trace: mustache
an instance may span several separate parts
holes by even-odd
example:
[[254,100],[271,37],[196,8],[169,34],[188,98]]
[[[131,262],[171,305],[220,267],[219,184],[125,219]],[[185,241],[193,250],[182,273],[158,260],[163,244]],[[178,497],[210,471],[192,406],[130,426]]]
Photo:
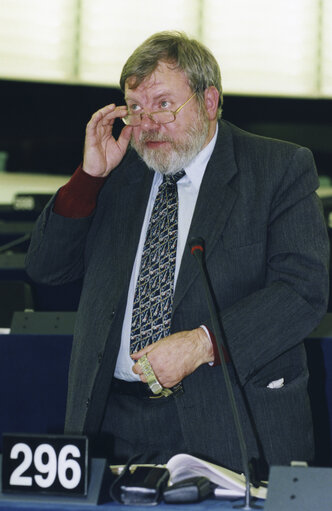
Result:
[[155,132],[143,132],[140,134],[139,141],[140,143],[153,142],[166,142],[173,143],[173,139],[167,136],[168,135],[163,135],[159,133]]

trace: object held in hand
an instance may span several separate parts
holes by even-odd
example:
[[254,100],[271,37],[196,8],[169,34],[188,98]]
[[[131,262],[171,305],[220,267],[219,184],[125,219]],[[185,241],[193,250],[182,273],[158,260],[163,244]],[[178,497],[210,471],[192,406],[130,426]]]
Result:
[[145,376],[150,389],[154,396],[151,396],[151,398],[158,397],[166,397],[174,393],[171,389],[163,388],[157,379],[150,363],[146,355],[143,355],[138,361],[138,363],[142,369],[143,373]]

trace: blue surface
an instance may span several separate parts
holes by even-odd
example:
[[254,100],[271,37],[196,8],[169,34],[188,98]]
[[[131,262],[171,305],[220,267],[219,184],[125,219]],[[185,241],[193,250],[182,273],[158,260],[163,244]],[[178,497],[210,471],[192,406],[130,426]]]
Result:
[[306,345],[310,377],[309,382],[309,391],[312,409],[315,435],[316,453],[315,466],[332,466],[332,451],[331,447],[332,433],[332,337],[324,338],[312,338],[306,340]]
[[[243,504],[243,499],[234,501],[214,500],[208,500],[195,504],[166,504],[162,502],[156,506],[127,506],[115,503],[108,503],[97,506],[73,505],[65,505],[60,503],[56,504],[46,504],[43,502],[30,503],[6,502],[0,501],[0,509],[15,509],[34,510],[38,511],[43,510],[53,509],[65,511],[72,511],[76,509],[95,509],[115,511],[122,511],[126,510],[131,511],[144,511],[153,509],[173,511],[192,511],[201,511],[213,509],[214,510],[221,509],[230,510],[234,509],[234,504]],[[259,505],[263,508],[264,501],[259,501]]]
[[66,400],[68,370],[72,341],[72,336],[66,335],[0,335],[0,451],[2,443],[2,433],[63,433]]

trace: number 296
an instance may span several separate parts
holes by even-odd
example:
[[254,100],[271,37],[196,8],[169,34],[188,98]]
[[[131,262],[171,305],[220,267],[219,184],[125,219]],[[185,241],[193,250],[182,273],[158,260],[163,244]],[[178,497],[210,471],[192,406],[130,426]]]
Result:
[[[23,459],[19,465],[15,468],[11,474],[9,481],[10,486],[18,486],[31,487],[34,483],[43,490],[52,487],[57,477],[61,487],[67,490],[71,490],[77,487],[81,481],[81,465],[75,460],[81,457],[81,453],[77,446],[69,444],[62,447],[58,455],[52,445],[45,443],[38,445],[34,452],[28,444],[20,442],[12,446],[10,453],[10,459],[18,459],[21,454],[23,454]],[[28,475],[24,475],[32,466],[37,473],[32,476]]]

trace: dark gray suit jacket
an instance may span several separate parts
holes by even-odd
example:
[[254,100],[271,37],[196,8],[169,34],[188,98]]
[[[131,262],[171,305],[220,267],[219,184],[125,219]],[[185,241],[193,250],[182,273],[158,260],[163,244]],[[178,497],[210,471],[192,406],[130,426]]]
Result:
[[[310,408],[307,392],[307,366],[302,340],[316,327],[326,309],[328,290],[328,239],[319,201],[315,193],[318,181],[311,151],[295,145],[252,135],[221,120],[216,146],[205,172],[188,237],[202,236],[205,240],[207,265],[225,330],[232,363],[229,368],[250,457],[258,455],[257,436],[269,464],[284,464],[293,459],[310,459],[314,453]],[[66,428],[68,432],[95,434],[100,427],[117,356],[129,281],[153,175],[133,151],[129,151],[117,169],[111,173],[100,193],[95,213],[90,218],[68,219],[55,214],[50,203],[37,222],[27,258],[27,271],[33,279],[46,283],[61,284],[85,276],[77,318],[69,377]],[[239,447],[221,368],[203,365],[184,380],[184,393],[176,402],[184,436],[190,453],[215,460],[236,470],[242,469]],[[211,327],[202,281],[194,257],[185,249],[175,291],[172,332],[195,328],[202,324]],[[285,385],[278,389],[267,388],[270,382],[284,377]]]

